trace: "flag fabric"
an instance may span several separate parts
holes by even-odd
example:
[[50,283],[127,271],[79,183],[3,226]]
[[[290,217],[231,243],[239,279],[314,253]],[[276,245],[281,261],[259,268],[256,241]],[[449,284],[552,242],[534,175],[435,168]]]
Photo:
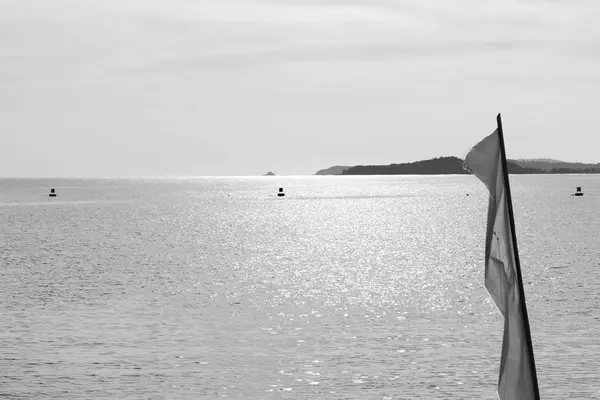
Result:
[[538,400],[537,378],[535,374],[535,366],[527,322],[526,310],[523,306],[519,288],[520,284],[517,273],[516,249],[513,244],[507,193],[508,182],[505,182],[502,159],[501,138],[498,129],[474,146],[465,159],[465,168],[480,179],[487,186],[490,195],[488,210],[485,255],[485,287],[505,319],[499,376],[498,393],[500,400]]

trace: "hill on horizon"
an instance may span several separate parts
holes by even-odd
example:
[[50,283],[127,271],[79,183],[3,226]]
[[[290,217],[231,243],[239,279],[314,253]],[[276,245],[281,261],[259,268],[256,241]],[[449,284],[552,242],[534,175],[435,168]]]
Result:
[[[468,174],[470,173],[463,168],[463,160],[453,156],[448,157],[441,157],[409,163],[382,165],[360,165],[352,167],[344,171],[342,175],[445,175]],[[524,167],[513,162],[508,161],[508,169],[510,174],[519,174],[542,173],[542,171],[527,167]]]
[[315,173],[315,175],[342,175],[344,171],[352,167],[350,166],[343,166],[337,165],[324,169],[320,170]]
[[592,164],[588,163],[570,162],[548,159],[521,159],[517,160],[508,160],[514,162],[523,167],[530,168],[540,169],[546,172],[551,173],[587,172],[600,172],[600,163]]
[[515,159],[510,161],[521,162],[537,162],[556,163],[565,163],[565,161],[555,159],[545,158],[534,158],[530,159]]
[[[317,171],[316,175],[389,175],[393,174],[416,175],[467,174],[469,173],[462,168],[463,160],[457,157],[452,156],[448,157],[441,157],[408,163],[381,165],[358,165],[350,167],[344,166],[335,166]],[[507,160],[510,174],[558,174],[581,173],[600,173],[600,163],[595,164],[566,162],[552,159],[538,158],[540,159],[511,159]]]

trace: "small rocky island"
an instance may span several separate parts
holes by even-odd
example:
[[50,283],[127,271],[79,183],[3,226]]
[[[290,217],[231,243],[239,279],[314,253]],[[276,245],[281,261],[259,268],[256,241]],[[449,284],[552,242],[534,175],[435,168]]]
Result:
[[276,175],[272,172],[267,172],[267,173],[262,176],[274,176]]

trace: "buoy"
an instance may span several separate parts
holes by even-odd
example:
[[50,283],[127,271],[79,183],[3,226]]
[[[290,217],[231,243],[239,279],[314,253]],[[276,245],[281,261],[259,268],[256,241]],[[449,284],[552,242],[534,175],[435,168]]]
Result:
[[583,192],[581,191],[581,187],[577,187],[576,189],[576,193],[573,194],[573,196],[583,196]]
[[53,189],[50,189],[50,192],[49,197],[55,197],[58,195],[55,193],[55,189],[51,188]]
[[279,193],[277,195],[280,197],[286,196],[285,195],[284,191],[283,193],[283,188],[279,188]]

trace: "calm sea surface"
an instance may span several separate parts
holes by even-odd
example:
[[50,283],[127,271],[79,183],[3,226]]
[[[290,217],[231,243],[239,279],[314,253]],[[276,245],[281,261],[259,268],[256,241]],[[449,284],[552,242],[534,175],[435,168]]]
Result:
[[[365,399],[495,399],[503,328],[502,319],[483,286],[483,263],[487,201],[484,185],[472,176],[284,177],[129,180],[0,180],[0,397],[15,399]],[[511,176],[518,239],[542,399],[600,399],[600,176],[534,176]],[[586,196],[572,198],[576,186],[582,186]],[[279,186],[285,187],[286,198],[275,196]],[[55,188],[59,197],[48,198],[49,188]]]

